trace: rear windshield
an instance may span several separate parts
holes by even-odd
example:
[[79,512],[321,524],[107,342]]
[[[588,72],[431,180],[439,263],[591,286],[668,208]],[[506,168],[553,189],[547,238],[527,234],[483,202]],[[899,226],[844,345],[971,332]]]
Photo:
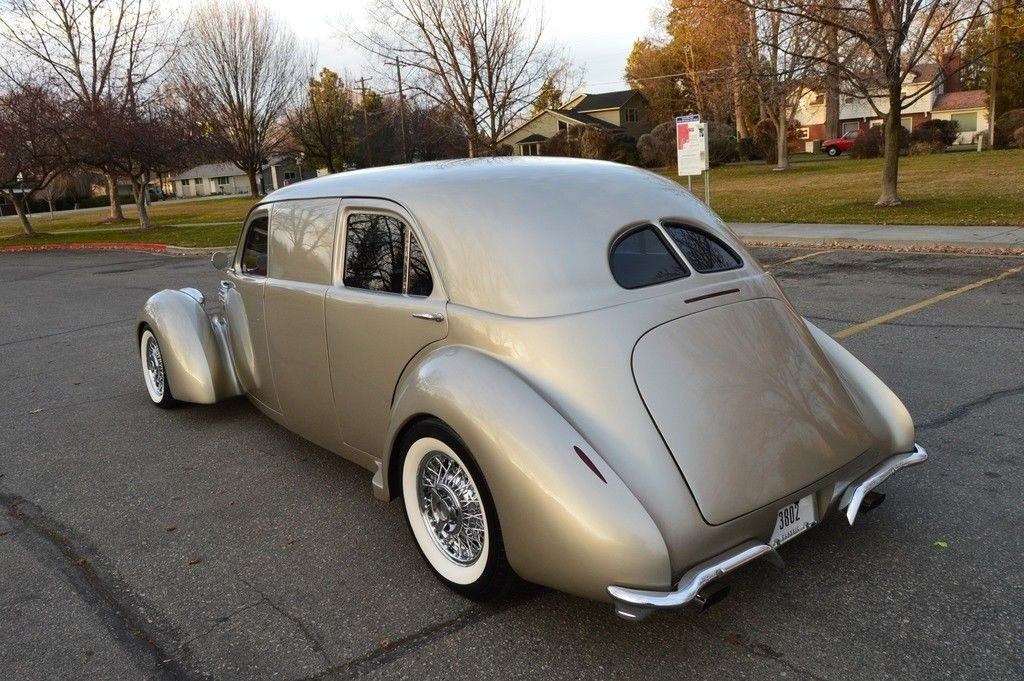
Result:
[[699,273],[708,273],[724,271],[742,267],[742,260],[732,249],[715,237],[700,230],[684,224],[664,222],[663,227],[676,244],[690,265]]
[[610,256],[611,271],[617,283],[624,288],[631,289],[662,283],[688,276],[689,272],[672,254],[668,246],[659,235],[654,226],[648,225],[628,233],[614,243]]

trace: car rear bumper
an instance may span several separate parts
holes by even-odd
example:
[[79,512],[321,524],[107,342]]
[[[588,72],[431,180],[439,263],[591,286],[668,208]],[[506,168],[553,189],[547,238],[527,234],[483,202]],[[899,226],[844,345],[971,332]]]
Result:
[[[629,588],[612,585],[608,587],[608,593],[613,600],[617,615],[625,619],[634,620],[643,619],[655,610],[682,607],[691,604],[703,605],[705,597],[705,589],[716,580],[737,569],[764,557],[779,568],[783,566],[782,560],[773,548],[760,540],[751,539],[736,546],[693,567],[684,574],[673,590],[665,592]],[[867,494],[898,471],[921,463],[927,459],[927,452],[916,443],[913,451],[892,456],[882,461],[846,486],[839,498],[838,509],[845,509],[848,520],[852,525]]]

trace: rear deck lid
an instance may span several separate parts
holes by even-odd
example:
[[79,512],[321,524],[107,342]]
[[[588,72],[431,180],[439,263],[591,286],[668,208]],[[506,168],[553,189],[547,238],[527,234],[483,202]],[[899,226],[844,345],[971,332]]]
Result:
[[724,523],[805,487],[847,463],[870,446],[870,434],[845,389],[799,317],[782,301],[764,298],[729,304],[695,313],[655,327],[642,336],[633,350],[633,371],[640,394],[688,484],[705,519],[712,524]]

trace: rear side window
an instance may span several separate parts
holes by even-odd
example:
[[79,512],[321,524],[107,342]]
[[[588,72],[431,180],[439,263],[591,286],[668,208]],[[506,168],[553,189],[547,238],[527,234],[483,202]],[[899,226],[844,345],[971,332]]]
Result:
[[268,220],[266,216],[262,216],[255,219],[250,223],[243,246],[240,263],[241,273],[250,275],[267,276],[268,230]]
[[670,281],[688,276],[689,272],[683,264],[679,262],[653,226],[649,225],[633,231],[620,238],[613,244],[610,256],[611,271],[617,283],[628,290]]
[[401,220],[388,215],[367,213],[350,215],[347,224],[345,255],[344,286],[382,292],[399,293],[427,297],[433,289],[432,279],[422,250],[415,236]]
[[663,226],[691,266],[699,273],[708,273],[724,271],[742,267],[742,260],[734,251],[717,238],[698,229],[686,225],[665,222]]

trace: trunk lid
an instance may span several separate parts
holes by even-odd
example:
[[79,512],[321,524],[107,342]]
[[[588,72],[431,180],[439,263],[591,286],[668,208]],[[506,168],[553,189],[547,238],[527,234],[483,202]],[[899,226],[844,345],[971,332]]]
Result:
[[781,300],[762,298],[713,307],[660,325],[646,332],[636,343],[632,359],[633,373],[642,399],[687,482],[706,521],[719,525],[777,500],[812,483],[852,460],[870,446],[870,435],[849,395],[801,319]]

